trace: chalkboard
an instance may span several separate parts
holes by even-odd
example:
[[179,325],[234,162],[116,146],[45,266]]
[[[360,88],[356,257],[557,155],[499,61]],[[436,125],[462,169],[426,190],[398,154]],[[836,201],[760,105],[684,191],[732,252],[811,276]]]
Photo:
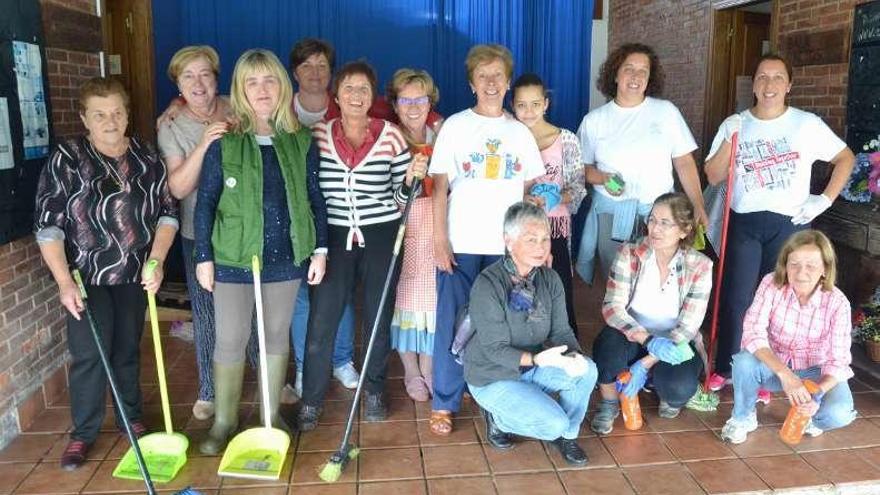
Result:
[[869,139],[876,139],[880,131],[880,0],[875,0],[855,7],[853,20],[852,43],[849,72],[849,81],[847,105],[847,144],[856,153],[862,151],[862,147]]
[[[0,92],[0,98],[4,98],[8,109],[8,120],[13,162],[11,169],[7,167],[8,148],[4,148],[0,153],[5,153],[0,168],[0,245],[10,242],[31,232],[36,188],[40,172],[46,160],[45,156],[48,146],[30,146],[38,135],[40,143],[51,141],[51,108],[46,94],[48,90],[47,68],[39,0],[0,0]],[[19,86],[16,60],[28,54],[26,48],[33,48],[30,60],[37,61],[31,67],[42,69],[37,74],[41,73],[41,84],[32,85],[34,90],[22,95]],[[47,124],[38,128],[22,123],[22,107],[30,114],[40,113]],[[6,115],[0,115],[0,126],[4,126]],[[30,118],[25,122],[33,122],[38,119]]]

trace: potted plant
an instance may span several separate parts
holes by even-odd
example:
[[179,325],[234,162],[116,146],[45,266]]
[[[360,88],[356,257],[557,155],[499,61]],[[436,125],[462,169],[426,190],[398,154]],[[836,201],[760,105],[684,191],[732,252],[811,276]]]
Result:
[[854,318],[853,333],[856,340],[863,342],[867,353],[873,362],[880,362],[880,302],[872,301],[871,303],[863,305],[860,309],[856,311]]

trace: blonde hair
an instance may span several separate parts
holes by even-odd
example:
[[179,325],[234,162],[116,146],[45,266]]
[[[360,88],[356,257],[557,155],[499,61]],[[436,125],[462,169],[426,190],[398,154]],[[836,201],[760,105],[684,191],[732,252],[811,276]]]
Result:
[[779,288],[789,284],[786,267],[790,253],[803,247],[812,246],[816,247],[820,252],[824,266],[825,273],[820,282],[823,291],[830,291],[834,288],[836,280],[836,254],[830,241],[825,234],[817,230],[802,230],[789,237],[782,247],[778,256],[774,273],[774,282]]
[[261,71],[266,71],[279,79],[280,89],[279,101],[270,118],[270,124],[276,131],[292,133],[300,130],[300,125],[291,108],[293,93],[291,81],[285,69],[277,57],[270,51],[263,49],[250,49],[243,53],[236,62],[232,77],[232,82],[230,92],[230,100],[233,112],[238,120],[235,132],[242,133],[249,133],[255,131],[255,121],[256,117],[247,99],[245,91],[246,79],[255,73]]
[[180,49],[174,54],[169,63],[167,70],[168,77],[176,84],[179,76],[186,66],[193,61],[201,57],[207,60],[216,78],[219,74],[220,70],[220,62],[219,57],[215,49],[207,45],[191,45]]
[[423,70],[419,70],[408,68],[403,68],[396,71],[386,88],[386,95],[387,101],[396,107],[396,101],[401,90],[406,86],[410,84],[421,84],[429,99],[431,107],[435,106],[439,100],[439,91],[429,73]]
[[511,52],[505,47],[499,44],[480,44],[472,47],[468,52],[465,63],[469,81],[473,83],[473,74],[477,66],[499,60],[503,63],[508,81],[512,78],[513,68],[514,63]]

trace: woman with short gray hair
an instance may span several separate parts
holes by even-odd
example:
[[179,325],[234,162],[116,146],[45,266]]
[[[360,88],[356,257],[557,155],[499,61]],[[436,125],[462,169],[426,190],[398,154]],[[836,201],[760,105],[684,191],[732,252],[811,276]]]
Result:
[[[465,380],[473,397],[481,407],[487,424],[486,439],[496,449],[504,450],[512,447],[511,434],[552,441],[568,464],[583,465],[589,460],[576,441],[597,376],[596,364],[584,356],[568,322],[563,286],[557,273],[547,266],[550,249],[550,231],[548,218],[541,207],[519,201],[507,210],[503,223],[505,250],[504,257],[486,268],[476,279],[470,297],[470,315],[474,331],[463,358]],[[550,395],[558,393],[559,401]]]

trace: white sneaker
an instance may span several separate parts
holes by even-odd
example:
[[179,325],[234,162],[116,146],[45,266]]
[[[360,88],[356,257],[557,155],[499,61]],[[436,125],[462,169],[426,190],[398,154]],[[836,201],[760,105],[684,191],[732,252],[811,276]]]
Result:
[[812,437],[816,437],[821,435],[824,431],[816,426],[811,420],[807,425],[804,432]]
[[749,417],[743,420],[738,420],[732,417],[726,422],[721,431],[721,439],[733,444],[741,444],[746,440],[748,433],[757,429],[758,425],[756,412],[752,412]]
[[349,362],[344,365],[334,368],[333,373],[333,377],[337,379],[345,388],[350,389],[356,388],[360,377],[352,362]]
[[214,414],[214,404],[212,401],[198,400],[194,403],[192,410],[193,415],[196,419],[201,420],[206,420],[211,418]]

